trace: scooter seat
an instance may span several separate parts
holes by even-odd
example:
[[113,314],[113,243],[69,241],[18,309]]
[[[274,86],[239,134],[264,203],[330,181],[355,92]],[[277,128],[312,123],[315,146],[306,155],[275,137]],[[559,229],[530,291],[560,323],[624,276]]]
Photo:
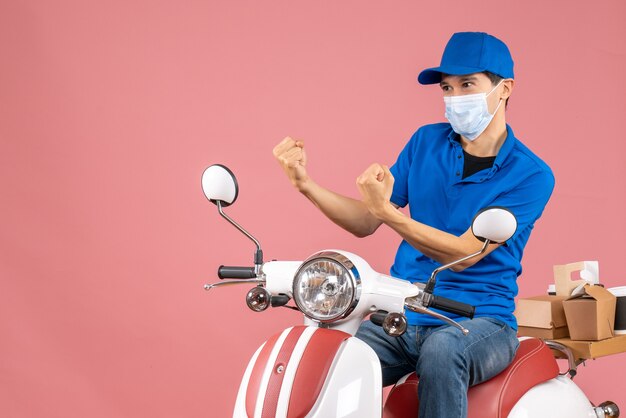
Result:
[[[556,377],[559,372],[558,366],[551,351],[542,340],[532,338],[522,340],[512,363],[502,372],[488,381],[472,387],[468,390],[468,418],[506,418],[519,399],[531,388],[541,383]],[[384,406],[383,413],[383,418],[401,418],[417,416],[419,403],[417,395],[418,378],[415,372],[404,377],[393,387]]]

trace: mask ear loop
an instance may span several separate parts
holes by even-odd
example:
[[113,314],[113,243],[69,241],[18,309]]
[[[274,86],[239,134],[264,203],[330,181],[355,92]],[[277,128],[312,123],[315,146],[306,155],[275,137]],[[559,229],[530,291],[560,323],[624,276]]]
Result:
[[492,117],[493,115],[494,117],[497,112],[502,102],[502,98],[500,98],[499,102],[496,108],[493,113],[492,115],[491,113]]
[[499,85],[501,85],[505,80],[506,79],[502,79],[486,96],[488,97],[493,91],[499,87]]
[[[501,84],[506,80],[502,79],[486,96],[487,97],[494,91],[498,88],[500,84]],[[497,106],[492,115],[493,117],[496,114],[502,102],[502,98],[500,98]]]

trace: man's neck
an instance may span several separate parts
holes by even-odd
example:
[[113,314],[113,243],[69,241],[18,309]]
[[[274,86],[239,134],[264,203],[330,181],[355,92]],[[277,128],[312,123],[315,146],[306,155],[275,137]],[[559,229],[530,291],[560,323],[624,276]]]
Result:
[[498,111],[483,133],[473,141],[470,141],[462,136],[461,137],[461,144],[464,150],[469,154],[479,157],[483,157],[496,156],[507,136],[507,132],[504,111]]

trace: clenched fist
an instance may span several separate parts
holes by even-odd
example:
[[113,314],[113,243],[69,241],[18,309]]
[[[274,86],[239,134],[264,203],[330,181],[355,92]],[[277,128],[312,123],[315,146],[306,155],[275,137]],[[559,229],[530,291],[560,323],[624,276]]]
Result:
[[362,197],[363,202],[372,215],[381,218],[385,210],[389,209],[390,205],[390,198],[393,190],[394,178],[387,166],[376,163],[374,163],[359,176],[356,181],[357,187]]
[[304,142],[299,140],[295,140],[290,137],[286,137],[277,145],[273,148],[273,154],[287,175],[292,184],[301,192],[305,189],[309,181],[309,178],[306,172],[306,156],[304,148]]

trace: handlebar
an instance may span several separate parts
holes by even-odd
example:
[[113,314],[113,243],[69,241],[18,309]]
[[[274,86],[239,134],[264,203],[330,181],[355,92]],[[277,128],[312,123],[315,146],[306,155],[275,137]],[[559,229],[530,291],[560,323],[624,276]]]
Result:
[[257,277],[254,267],[227,266],[221,265],[218,269],[218,277],[221,279],[229,278],[230,279],[249,279]]
[[451,313],[470,318],[473,318],[475,311],[475,307],[471,305],[463,303],[453,300],[439,296],[431,295],[427,304],[427,307],[430,307],[442,310]]

